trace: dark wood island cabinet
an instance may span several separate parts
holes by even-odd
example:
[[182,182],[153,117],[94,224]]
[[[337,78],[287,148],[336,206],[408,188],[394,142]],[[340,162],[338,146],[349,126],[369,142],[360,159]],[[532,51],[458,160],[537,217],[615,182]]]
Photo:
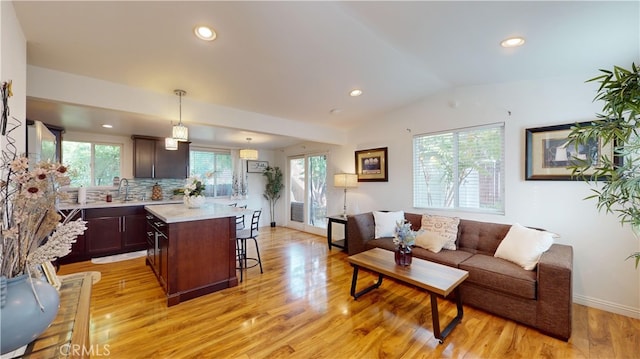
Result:
[[166,205],[146,206],[147,212],[147,242],[148,250],[146,262],[156,275],[167,296],[167,305],[172,306],[186,300],[238,285],[236,273],[235,219],[238,209],[222,205],[208,204],[199,209],[189,209],[182,204]]

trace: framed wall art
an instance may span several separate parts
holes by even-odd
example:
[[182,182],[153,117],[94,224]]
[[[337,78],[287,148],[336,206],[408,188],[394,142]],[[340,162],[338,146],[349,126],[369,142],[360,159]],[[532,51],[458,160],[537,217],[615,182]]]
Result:
[[380,148],[357,151],[355,153],[355,166],[358,177],[358,182],[388,182],[388,170],[387,147],[384,148]]
[[247,160],[247,173],[262,173],[269,166],[269,162],[267,161],[263,161]]
[[[567,167],[572,165],[576,158],[583,160],[590,160],[594,167],[598,165],[601,156],[605,155],[613,159],[613,145],[602,146],[601,141],[593,141],[584,145],[575,146],[568,143],[568,136],[574,124],[559,125],[526,129],[525,180],[582,180],[571,175],[572,170]],[[589,169],[585,174],[592,175],[594,171]],[[589,122],[584,122],[580,125],[585,125]]]

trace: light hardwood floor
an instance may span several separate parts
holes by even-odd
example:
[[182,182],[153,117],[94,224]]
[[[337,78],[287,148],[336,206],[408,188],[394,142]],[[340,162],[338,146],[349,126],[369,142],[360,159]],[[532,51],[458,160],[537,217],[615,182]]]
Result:
[[[103,279],[94,286],[91,307],[91,344],[103,355],[106,348],[111,358],[438,358],[442,357],[489,358],[637,358],[640,354],[640,320],[630,318],[574,304],[572,336],[568,343],[541,334],[535,330],[466,306],[464,318],[441,346],[432,334],[429,298],[425,292],[385,279],[381,287],[355,301],[349,294],[352,270],[346,260],[347,255],[338,249],[328,250],[325,238],[289,229],[279,228],[261,228],[259,240],[264,268],[264,275],[256,267],[248,270],[244,281],[239,286],[208,295],[168,308],[161,288],[142,258],[110,264],[94,265],[87,261],[63,266],[58,274],[86,271],[100,271]],[[448,301],[440,301],[441,323],[448,322],[455,314],[455,305]],[[378,278],[364,271],[360,276],[362,285]]]

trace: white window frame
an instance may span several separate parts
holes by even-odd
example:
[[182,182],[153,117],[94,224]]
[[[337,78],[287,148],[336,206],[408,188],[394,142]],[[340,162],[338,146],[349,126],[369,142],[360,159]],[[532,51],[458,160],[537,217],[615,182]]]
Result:
[[[189,160],[191,157],[191,152],[207,152],[217,154],[225,155],[229,155],[231,160],[231,165],[232,181],[231,185],[233,186],[233,157],[230,150],[218,149],[214,148],[202,147],[191,147],[189,150]],[[216,162],[215,164],[216,158],[214,155],[214,163],[213,180],[214,192],[217,185],[218,177],[215,172]],[[223,195],[216,195],[210,198],[225,198],[229,197],[228,193]],[[189,164],[189,169],[194,168],[190,162]]]
[[[109,183],[104,185],[96,185],[95,170],[95,145],[101,145],[119,147],[120,151],[120,165],[119,167],[120,177],[122,177],[123,171],[123,163],[124,147],[122,143],[105,142],[97,141],[77,140],[67,139],[63,139],[61,145],[61,152],[62,162],[63,164],[65,159],[64,154],[64,142],[86,143],[90,144],[90,183],[87,189],[93,189],[108,188],[113,187],[113,183]],[[74,187],[68,186],[69,189],[79,187]]]
[[[505,153],[505,127],[504,122],[490,124],[424,134],[420,134],[413,136],[412,144],[413,156],[413,206],[416,208],[432,209],[495,214],[505,214],[505,167],[504,163]],[[460,134],[471,132],[480,131],[484,129],[491,130],[496,129],[500,129],[501,141],[501,157],[498,161],[500,164],[499,168],[498,189],[501,200],[501,205],[499,208],[465,207],[460,207],[460,187],[458,171],[459,155],[458,141]],[[448,207],[424,204],[424,199],[419,197],[423,192],[423,187],[426,186],[422,176],[422,168],[418,164],[420,160],[417,150],[417,142],[427,137],[442,135],[449,135],[453,136],[452,151],[451,155],[453,159],[452,170],[453,186],[452,184],[453,196],[453,201],[452,206]],[[482,189],[478,185],[478,197],[480,197]]]

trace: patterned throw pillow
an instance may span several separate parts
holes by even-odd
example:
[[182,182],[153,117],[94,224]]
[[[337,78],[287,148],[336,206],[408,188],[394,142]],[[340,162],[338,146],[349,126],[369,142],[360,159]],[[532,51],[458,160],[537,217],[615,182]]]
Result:
[[460,221],[460,217],[452,217],[440,216],[424,214],[422,217],[421,228],[423,230],[437,233],[442,236],[447,238],[447,241],[442,248],[450,250],[456,250],[456,246],[455,242],[457,238],[459,221]]

